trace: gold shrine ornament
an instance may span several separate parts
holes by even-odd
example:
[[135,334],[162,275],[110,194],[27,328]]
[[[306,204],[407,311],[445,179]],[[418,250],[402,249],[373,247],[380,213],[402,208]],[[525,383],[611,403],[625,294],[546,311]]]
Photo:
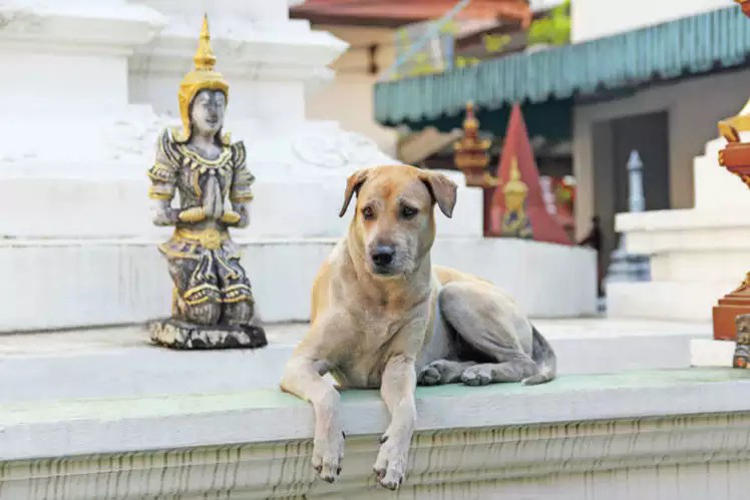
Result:
[[[216,59],[211,46],[207,15],[204,16],[198,47],[194,57],[195,68],[184,76],[178,93],[179,109],[183,127],[179,134],[175,137],[178,142],[186,142],[191,137],[190,106],[197,93],[203,90],[219,90],[223,92],[228,101],[228,90],[229,86],[222,74],[214,70]],[[226,142],[225,137],[222,137],[222,142]]]
[[506,209],[512,211],[522,210],[524,206],[526,197],[528,193],[528,186],[521,180],[521,176],[516,156],[514,156],[511,161],[511,165],[509,175],[509,179],[502,188],[505,199]]

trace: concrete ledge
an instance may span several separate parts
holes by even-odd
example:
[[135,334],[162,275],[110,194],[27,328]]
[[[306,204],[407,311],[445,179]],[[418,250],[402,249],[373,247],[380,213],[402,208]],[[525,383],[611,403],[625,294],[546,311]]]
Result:
[[[418,389],[418,430],[411,447],[409,473],[399,496],[414,498],[548,498],[554,492],[556,498],[579,499],[594,487],[597,497],[636,500],[660,494],[682,499],[742,498],[725,494],[730,484],[741,485],[750,467],[750,378],[745,371],[699,369],[668,372],[645,372],[607,376],[565,377],[544,386],[497,385],[481,388],[454,386]],[[312,414],[308,404],[274,390],[256,390],[241,393],[150,398],[51,402],[2,406],[0,419],[0,490],[6,498],[32,498],[40,490],[53,497],[92,498],[196,497],[226,494],[248,498],[267,498],[294,495],[329,498],[394,497],[374,486],[371,469],[377,450],[376,436],[386,428],[387,414],[375,391],[352,391],[343,393],[343,418],[348,437],[342,480],[332,486],[315,480],[310,466]]]
[[[167,394],[172,396],[246,391],[265,388],[275,389],[295,345],[306,332],[307,324],[268,325],[269,346],[260,350],[174,351],[149,345],[145,328],[135,327],[53,333],[0,336],[0,379],[10,390],[0,392],[0,405],[73,399],[158,397]],[[710,340],[710,325],[658,322],[587,320],[536,320],[535,324],[551,343],[558,357],[558,373],[563,374],[591,374],[612,373],[630,370],[681,369],[691,367],[690,341],[694,339]]]
[[[308,404],[274,389],[258,389],[250,391],[222,394],[162,396],[130,399],[105,399],[32,402],[20,404],[5,404],[0,411],[0,460],[17,460],[59,456],[184,448],[221,444],[258,443],[312,438],[312,411]],[[619,419],[735,412],[750,412],[750,372],[729,369],[691,369],[693,370],[634,372],[624,374],[589,376],[566,376],[543,386],[528,387],[512,384],[472,388],[456,385],[417,389],[418,431],[432,431],[441,429],[494,427],[593,420]],[[351,436],[383,433],[387,424],[387,413],[376,391],[344,391],[343,396],[343,419],[346,432]]]

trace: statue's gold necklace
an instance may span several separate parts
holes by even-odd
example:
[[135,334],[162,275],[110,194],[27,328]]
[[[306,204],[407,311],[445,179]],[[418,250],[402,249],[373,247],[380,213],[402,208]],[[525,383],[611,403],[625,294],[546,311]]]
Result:
[[214,160],[208,160],[189,148],[185,144],[181,144],[177,147],[182,155],[182,165],[189,166],[191,170],[200,170],[201,175],[210,169],[223,170],[231,170],[231,152],[230,148],[225,147],[221,149],[219,156]]

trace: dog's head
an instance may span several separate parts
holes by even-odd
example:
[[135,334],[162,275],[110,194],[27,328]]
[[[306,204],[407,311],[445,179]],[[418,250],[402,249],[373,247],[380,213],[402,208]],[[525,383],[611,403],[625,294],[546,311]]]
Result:
[[434,205],[436,204],[447,217],[451,217],[456,200],[457,185],[444,175],[408,166],[384,166],[357,171],[348,178],[343,205],[340,213],[341,217],[345,214],[353,196],[357,194],[356,209],[351,228],[355,238],[361,243],[367,265],[372,274],[381,277],[392,277],[410,273],[415,270],[420,260],[429,252],[435,237]]

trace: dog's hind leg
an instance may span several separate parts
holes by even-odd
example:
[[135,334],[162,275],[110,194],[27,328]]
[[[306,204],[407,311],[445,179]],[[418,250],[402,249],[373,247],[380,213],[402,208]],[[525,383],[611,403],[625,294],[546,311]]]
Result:
[[[439,295],[441,313],[457,334],[459,349],[457,356],[462,361],[475,361],[474,365],[464,368],[459,380],[469,385],[481,385],[498,382],[523,382],[540,383],[551,379],[554,375],[554,355],[546,342],[534,329],[512,299],[500,290],[488,283],[476,282],[451,282],[444,286]],[[540,343],[544,344],[545,349],[538,348]],[[536,358],[541,353],[544,357]]]

